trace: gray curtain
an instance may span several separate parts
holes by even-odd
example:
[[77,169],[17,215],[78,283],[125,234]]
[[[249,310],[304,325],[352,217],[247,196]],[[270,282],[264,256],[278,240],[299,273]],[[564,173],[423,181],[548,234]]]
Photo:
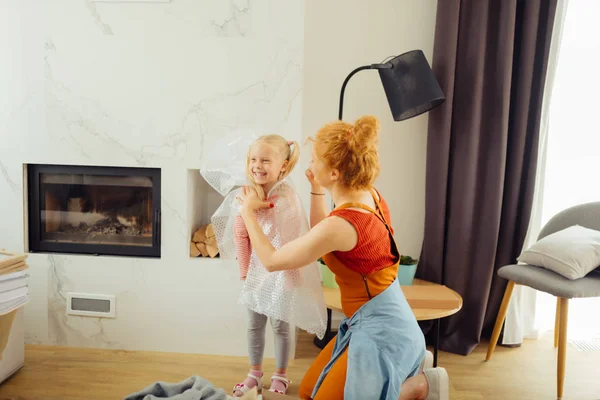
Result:
[[[444,284],[458,292],[464,299],[463,309],[455,315],[442,320],[440,349],[460,354],[468,354],[493,327],[506,283],[496,275],[497,268],[514,262],[521,251],[529,223],[535,180],[540,119],[546,70],[557,0],[439,0],[438,5],[433,62],[433,68],[447,99],[443,105],[429,113],[427,159],[425,236],[417,277]],[[422,324],[425,333],[431,331],[431,324]]]

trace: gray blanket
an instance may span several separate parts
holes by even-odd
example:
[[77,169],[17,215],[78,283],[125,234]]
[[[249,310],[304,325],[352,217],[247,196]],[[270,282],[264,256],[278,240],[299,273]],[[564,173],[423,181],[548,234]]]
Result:
[[224,390],[215,388],[210,382],[203,378],[197,376],[193,376],[180,383],[173,383],[157,382],[137,393],[132,394],[126,397],[125,400],[157,400],[161,399],[182,400],[225,400],[229,399]]

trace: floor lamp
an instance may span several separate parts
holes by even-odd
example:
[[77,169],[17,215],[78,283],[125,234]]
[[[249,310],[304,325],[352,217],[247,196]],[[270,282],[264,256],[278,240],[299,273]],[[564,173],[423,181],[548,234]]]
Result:
[[[426,112],[443,103],[445,99],[444,95],[425,56],[421,50],[414,50],[402,54],[382,63],[362,66],[355,69],[346,77],[341,87],[338,119],[342,121],[345,89],[350,79],[357,73],[364,70],[378,70],[394,121],[400,121],[414,117]],[[327,308],[327,329],[323,339],[314,338],[314,344],[319,348],[323,349],[335,335],[331,330],[332,310]]]

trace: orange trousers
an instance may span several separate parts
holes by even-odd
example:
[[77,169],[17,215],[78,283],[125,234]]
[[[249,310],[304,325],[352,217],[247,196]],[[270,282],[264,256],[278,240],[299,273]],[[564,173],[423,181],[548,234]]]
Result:
[[[343,399],[347,368],[348,356],[348,347],[335,363],[320,386],[316,396],[313,400],[328,400]],[[299,397],[304,400],[312,399],[311,395],[321,373],[331,359],[336,338],[333,338],[317,357],[306,373],[300,385],[299,392]]]

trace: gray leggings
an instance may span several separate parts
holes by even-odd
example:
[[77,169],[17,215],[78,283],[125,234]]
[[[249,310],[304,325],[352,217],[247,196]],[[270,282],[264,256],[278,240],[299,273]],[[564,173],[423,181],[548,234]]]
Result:
[[[268,317],[248,309],[249,320],[248,333],[248,345],[250,365],[262,365],[265,343],[265,329]],[[290,354],[290,328],[289,324],[283,321],[277,320],[271,318],[270,320],[274,335],[274,348],[276,364],[276,368],[287,368]]]

